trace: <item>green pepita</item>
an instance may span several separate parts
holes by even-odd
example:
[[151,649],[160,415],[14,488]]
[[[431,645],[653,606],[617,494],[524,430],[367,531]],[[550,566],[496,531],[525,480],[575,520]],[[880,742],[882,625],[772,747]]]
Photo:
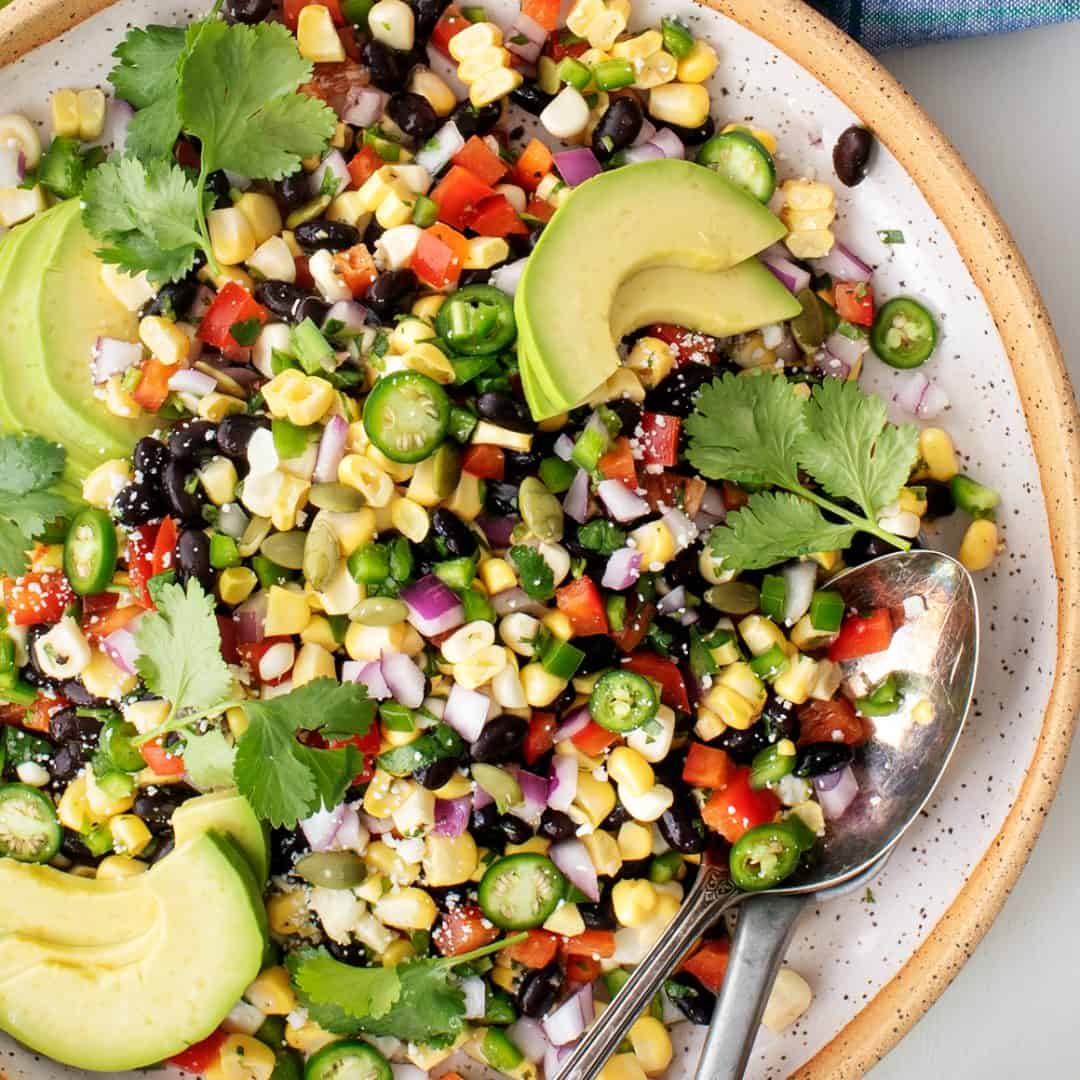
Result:
[[259,548],[261,554],[279,566],[292,570],[301,570],[304,566],[304,555],[307,534],[301,530],[297,529],[285,532],[273,533],[265,538]]
[[361,857],[350,852],[323,852],[308,855],[297,862],[294,869],[296,874],[311,885],[332,889],[342,889],[351,888],[363,883],[367,875],[366,867]]
[[558,498],[549,491],[537,477],[529,476],[524,479],[519,487],[518,498],[519,509],[523,520],[533,535],[542,540],[551,541],[561,540],[564,534],[564,515],[562,506]]
[[402,622],[408,616],[408,609],[404,602],[390,597],[369,597],[356,605],[349,614],[350,620],[367,626],[390,626]]
[[250,520],[238,544],[238,552],[241,557],[247,558],[259,551],[264,540],[269,536],[272,526],[270,519],[254,515]]
[[705,601],[714,608],[728,614],[737,615],[748,614],[758,609],[760,601],[760,593],[756,587],[746,582],[732,581],[710,587],[704,594]]
[[341,565],[341,552],[337,537],[332,527],[323,519],[317,516],[314,520],[307,536],[302,555],[302,568],[305,578],[313,588],[320,591],[329,587]]
[[366,501],[361,493],[356,489],[338,482],[315,484],[309,492],[308,501],[318,508],[332,512],[349,513],[357,511],[366,506]]

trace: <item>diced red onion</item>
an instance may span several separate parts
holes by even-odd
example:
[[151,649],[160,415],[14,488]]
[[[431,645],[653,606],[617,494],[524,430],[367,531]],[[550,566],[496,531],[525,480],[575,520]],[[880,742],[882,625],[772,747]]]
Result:
[[25,157],[16,144],[0,145],[0,187],[18,187],[25,178]]
[[[504,41],[506,49],[532,65],[537,61],[549,34],[541,25],[522,11],[518,15]],[[525,37],[527,42],[514,42],[516,37]]]
[[810,273],[780,255],[766,253],[760,258],[763,264],[792,294],[797,294],[809,286],[811,278]]
[[412,1064],[395,1062],[391,1062],[390,1065],[391,1072],[394,1080],[429,1080],[430,1073]]
[[357,333],[365,328],[369,312],[364,305],[356,301],[342,300],[334,303],[328,311],[322,325],[324,329],[330,323],[340,323],[345,331]]
[[473,795],[473,809],[480,810],[486,806],[492,804],[494,800],[490,793],[476,783]]
[[440,128],[415,157],[415,164],[422,166],[433,176],[442,170],[455,154],[464,147],[465,141],[454,121],[449,121]]
[[939,415],[949,404],[948,396],[921,371],[917,371],[897,376],[894,384],[896,388],[891,399],[908,413],[922,419],[931,419]]
[[583,843],[577,837],[559,842],[550,849],[549,856],[566,878],[591,900],[595,901],[599,899],[599,886],[595,867]]
[[773,351],[778,359],[785,365],[793,365],[795,362],[799,353],[799,348],[793,336],[785,326],[782,339]]
[[825,818],[829,820],[836,820],[843,816],[856,797],[859,791],[859,785],[850,766],[846,766],[842,769],[813,778],[815,790]]
[[595,1015],[592,984],[588,983],[540,1022],[545,1033],[555,1047],[561,1047],[576,1041],[592,1021]]
[[638,134],[631,144],[635,148],[651,141],[658,131],[656,127],[646,116],[643,120],[641,128]]
[[566,494],[563,501],[563,508],[566,514],[579,524],[584,523],[588,515],[589,505],[589,474],[583,469],[579,469]]
[[675,159],[683,159],[685,155],[685,146],[677,134],[669,128],[659,128],[650,141],[654,146],[658,147],[666,158]]
[[589,147],[577,147],[572,149],[559,152],[554,155],[555,166],[559,174],[568,186],[575,187],[602,171],[602,167],[595,155]]
[[538,1020],[528,1017],[522,1017],[506,1029],[507,1035],[528,1061],[535,1063],[540,1062],[551,1047]]
[[342,108],[341,117],[344,122],[356,127],[368,127],[374,125],[382,116],[389,99],[389,94],[370,86],[354,86],[349,90]]
[[349,426],[341,416],[336,415],[331,417],[325,425],[319,445],[313,477],[317,483],[329,483],[336,482],[340,463],[344,456]]
[[547,608],[541,603],[531,598],[519,587],[515,587],[496,594],[491,598],[496,615],[501,616],[515,612],[523,612],[542,615],[547,613]]
[[827,376],[845,380],[849,377],[851,369],[849,365],[845,363],[822,348],[814,355],[813,366]]
[[203,372],[193,369],[181,369],[170,377],[168,383],[169,389],[179,393],[186,393],[198,397],[202,397],[214,391],[217,386],[217,381],[211,376]]
[[358,661],[348,660],[342,666],[342,681],[347,682],[353,682],[362,685],[366,688],[369,697],[379,701],[387,699],[393,696],[384,676],[380,662],[376,661]]
[[101,135],[91,145],[106,147],[110,147],[119,152],[125,148],[129,127],[134,114],[134,109],[128,102],[118,98],[110,98],[107,103],[105,120]]
[[424,636],[430,638],[460,626],[464,621],[463,607],[457,595],[435,575],[429,574],[400,592],[400,598],[409,608],[408,621]]
[[725,520],[727,511],[722,491],[710,484],[701,499],[700,510],[720,520]]
[[649,503],[633,491],[622,481],[615,479],[607,479],[600,482],[597,489],[597,493],[611,516],[621,523],[633,521],[651,511]]
[[323,808],[300,822],[300,826],[313,852],[324,852],[332,849],[339,830],[345,820],[346,808],[343,803],[330,810]]
[[558,437],[553,447],[553,450],[556,456],[564,461],[570,461],[574,446],[574,440],[568,435],[564,433]]
[[829,354],[839,360],[848,367],[849,371],[855,368],[869,348],[869,342],[867,337],[861,334],[851,338],[839,331],[835,331],[825,340],[824,347]]
[[682,551],[697,539],[698,531],[693,522],[681,511],[677,509],[671,509],[664,514],[661,519],[671,532],[674,538],[677,551]]
[[516,777],[521,788],[523,797],[522,801],[509,807],[509,813],[533,825],[537,825],[547,804],[549,783],[546,778],[519,768],[516,772]]
[[680,585],[673,589],[660,599],[657,605],[657,609],[660,613],[670,615],[675,613],[686,606],[686,590],[684,586]]
[[436,799],[434,833],[441,836],[450,837],[461,836],[468,826],[473,800],[468,796],[454,799]]
[[478,976],[470,976],[460,980],[460,985],[464,998],[464,1015],[466,1019],[473,1020],[483,1019],[486,1011],[486,985],[483,979]]
[[394,830],[395,826],[392,818],[377,818],[362,812],[358,814],[360,822],[372,835],[382,835]]
[[344,157],[339,149],[333,149],[310,175],[309,182],[309,189],[314,198],[324,194],[324,183],[328,174],[332,176],[337,185],[332,194],[337,194],[349,187],[352,179]]
[[507,547],[511,542],[511,536],[518,519],[512,516],[494,516],[482,514],[476,518],[476,523],[484,534],[489,544],[495,547]]
[[445,722],[469,743],[475,742],[485,725],[490,705],[490,699],[485,695],[455,682],[448,695],[444,717]]
[[625,164],[633,164],[664,159],[665,156],[662,149],[653,142],[646,142],[640,145],[635,145],[623,152],[622,159]]
[[107,635],[101,642],[104,650],[111,660],[127,674],[132,675],[137,673],[136,662],[141,653],[132,630],[128,625]]
[[268,593],[260,591],[239,606],[234,613],[234,618],[237,624],[237,640],[238,644],[259,643],[265,638],[265,621],[268,605]]
[[564,720],[558,727],[552,739],[556,744],[574,736],[586,728],[592,719],[587,706],[583,705],[570,712]]
[[527,258],[523,258],[501,265],[492,271],[490,280],[492,285],[510,296],[514,296],[527,263]]
[[575,1044],[572,1043],[564,1046],[549,1046],[543,1061],[543,1075],[546,1080],[555,1080],[560,1074],[563,1062],[573,1051]]
[[678,620],[681,626],[691,626],[700,620],[701,614],[698,608],[694,607],[688,607],[679,614]]
[[354,805],[347,805],[342,823],[337,832],[335,839],[335,846],[340,850],[361,851],[366,845],[368,837],[360,821],[359,813]]
[[932,419],[938,416],[950,406],[950,400],[946,392],[935,382],[930,380],[919,404],[917,416],[922,419]]
[[551,763],[547,804],[554,809],[565,812],[569,809],[577,793],[578,765],[576,757],[565,755],[554,755]]
[[205,285],[200,285],[196,291],[195,296],[189,311],[189,316],[193,321],[198,322],[205,315],[212,305],[215,298],[215,294],[210,288]]
[[141,363],[143,358],[143,347],[141,343],[125,341],[108,337],[98,337],[92,352],[92,363],[93,381],[97,384],[106,382],[112,375],[124,373],[132,367]]
[[804,562],[793,562],[786,565],[781,572],[786,584],[786,593],[783,620],[787,625],[792,626],[809,610],[815,588],[817,575],[817,564],[808,560]]
[[383,653],[380,664],[383,676],[396,701],[409,708],[419,708],[424,701],[426,686],[426,676],[412,658],[402,652]]
[[625,547],[613,553],[609,558],[600,584],[605,588],[621,591],[630,587],[638,580],[642,555],[635,548]]
[[868,282],[872,275],[872,268],[857,256],[841,242],[837,242],[830,253],[823,258],[810,260],[816,274],[829,274],[835,281],[852,282]]

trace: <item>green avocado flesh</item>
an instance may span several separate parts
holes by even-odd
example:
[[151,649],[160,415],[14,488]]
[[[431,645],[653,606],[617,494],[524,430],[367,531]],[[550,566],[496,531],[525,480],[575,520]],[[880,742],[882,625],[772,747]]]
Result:
[[173,813],[172,824],[176,845],[181,846],[199,834],[210,830],[229,839],[245,856],[260,886],[265,884],[269,870],[269,837],[267,827],[259,821],[247,799],[234,790],[226,790],[202,795],[183,802]]
[[265,915],[254,877],[244,857],[224,838],[206,832],[163,859],[144,874],[125,879],[101,881],[74,876],[45,866],[0,859],[0,996],[0,1027],[29,1047],[63,1063],[87,1070],[116,1071],[148,1066],[176,1054],[212,1032],[260,970],[265,940]]
[[[688,161],[666,160],[636,164],[599,174],[576,188],[544,230],[516,289],[515,304],[523,382],[534,418],[542,419],[577,406],[619,367],[618,334],[613,334],[612,319],[621,286],[641,270],[669,267],[709,273],[730,270],[783,237],[786,228],[764,205],[711,171]],[[676,311],[665,316],[657,303],[649,303],[650,321],[682,321],[701,326],[711,318],[718,326],[735,322],[748,329],[772,321],[773,316],[759,317],[757,290],[746,288],[741,311],[734,313],[731,305],[713,315],[708,308],[720,291],[716,287],[679,299]],[[776,291],[761,278],[757,279],[767,290],[762,308],[775,310]]]
[[0,314],[0,425],[6,430],[33,430],[66,446],[68,457],[66,480],[75,485],[100,462],[129,453],[134,442],[154,426],[152,417],[131,421],[112,416],[94,395],[90,374],[91,352],[99,335],[137,341],[138,316],[124,308],[103,285],[91,238],[80,221],[78,200],[69,200],[11,231],[0,245],[0,294],[5,298]]

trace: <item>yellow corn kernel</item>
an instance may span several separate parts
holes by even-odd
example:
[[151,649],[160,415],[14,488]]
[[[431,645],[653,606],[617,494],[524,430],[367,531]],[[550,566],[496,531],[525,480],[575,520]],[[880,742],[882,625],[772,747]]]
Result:
[[234,205],[247,219],[255,236],[256,244],[260,245],[281,232],[282,222],[276,201],[269,195],[256,192],[245,192]]
[[391,353],[403,355],[409,352],[414,346],[430,340],[436,336],[433,326],[428,320],[421,318],[403,318],[395,327],[390,336],[389,347]]
[[468,689],[474,690],[488,682],[507,666],[507,652],[501,645],[489,645],[479,649],[467,659],[453,665],[454,680]]
[[326,213],[327,219],[344,222],[353,226],[362,233],[367,227],[370,222],[371,212],[365,209],[358,190],[352,190],[341,193],[333,199]]
[[576,903],[564,903],[560,904],[543,925],[544,930],[566,937],[574,937],[584,932],[586,928],[584,920]]
[[68,784],[58,804],[57,815],[60,823],[70,830],[77,832],[85,831],[91,825],[90,814],[86,796],[87,778],[85,773],[79,775]]
[[233,266],[243,262],[253,254],[258,245],[254,231],[246,216],[234,206],[212,210],[207,216],[207,220],[212,248],[216,259],[224,266]]
[[614,400],[626,399],[641,404],[645,398],[645,389],[636,372],[625,366],[621,366],[601,387],[590,396],[588,403],[593,405],[605,403]]
[[655,777],[652,767],[639,752],[628,746],[617,746],[610,753],[607,766],[608,774],[611,780],[620,785],[625,785],[632,796],[644,796],[654,785]]
[[462,472],[454,492],[450,499],[445,504],[448,509],[464,521],[471,522],[480,514],[483,508],[480,490],[480,479],[470,473]]
[[161,700],[144,700],[127,703],[123,708],[123,715],[125,720],[134,726],[140,734],[145,734],[153,730],[167,720],[171,707],[167,701]]
[[303,890],[297,889],[275,895],[266,903],[269,928],[276,934],[283,936],[295,934],[308,926],[309,915]]
[[603,7],[603,11],[595,15],[589,22],[584,36],[594,48],[610,50],[620,35],[625,31],[629,15],[629,0],[609,0]]
[[762,1025],[777,1033],[795,1022],[809,1007],[813,998],[812,990],[804,978],[792,969],[783,966],[778,973],[762,1016]]
[[458,33],[451,39],[448,48],[453,59],[459,63],[483,49],[502,45],[502,30],[492,22],[483,21],[474,23]]
[[430,516],[425,508],[407,497],[400,497],[393,500],[391,504],[391,521],[393,525],[401,534],[414,543],[421,543],[427,535],[430,528]]
[[394,462],[374,446],[368,446],[365,450],[365,455],[391,476],[395,483],[405,483],[410,479],[416,469],[414,464]]
[[262,971],[244,992],[243,998],[266,1015],[286,1015],[296,1009],[297,999],[291,985],[288,971],[282,965],[275,965]]
[[489,237],[475,237],[468,240],[468,247],[463,263],[464,269],[488,269],[497,265],[507,259],[509,255],[509,247],[505,239]]
[[611,895],[615,917],[622,926],[637,927],[644,925],[656,909],[658,898],[658,894],[652,883],[644,879],[629,879],[615,883]]
[[316,62],[332,63],[345,61],[346,57],[344,46],[335,27],[329,10],[325,5],[311,4],[301,9],[296,33],[299,52],[306,59]]
[[450,886],[468,881],[477,868],[479,855],[476,843],[468,831],[456,837],[447,837],[429,833],[425,842],[425,851],[422,862],[426,884],[433,887]]
[[306,383],[306,377],[302,372],[294,368],[286,368],[262,387],[262,391],[265,403],[272,416],[279,419],[287,417],[289,404],[297,395],[302,394]]
[[493,595],[515,587],[517,583],[517,577],[513,569],[507,561],[499,558],[493,558],[487,560],[480,565],[478,572],[480,578],[488,592]]
[[383,652],[406,652],[409,645],[411,627],[403,622],[389,626],[369,626],[355,622],[351,622],[346,632],[345,647],[351,659],[363,661],[379,660]]
[[130,462],[126,459],[113,459],[100,464],[88,474],[83,482],[82,493],[83,501],[98,508],[107,509],[120,490],[130,481],[132,476]]
[[567,681],[551,674],[540,663],[532,663],[525,666],[519,673],[520,680],[527,704],[533,708],[542,708],[552,703],[566,687]]
[[617,801],[614,787],[606,780],[600,780],[594,777],[591,772],[579,770],[578,785],[573,804],[580,809],[594,826],[599,826],[614,809]]
[[624,58],[632,61],[643,60],[657,52],[663,47],[663,38],[661,32],[654,30],[647,30],[635,36],[624,40],[615,42],[611,49],[611,56],[618,58]]
[[413,209],[413,199],[399,190],[391,190],[380,202],[375,211],[376,222],[385,229],[389,229],[407,224],[411,221]]
[[377,170],[357,189],[358,205],[361,209],[367,212],[375,212],[384,198],[399,188],[391,166],[384,165]]
[[523,76],[514,68],[497,68],[485,74],[471,84],[469,92],[469,99],[474,108],[480,108],[506,97],[522,84]]
[[128,391],[124,388],[121,375],[115,373],[105,382],[104,395],[105,408],[113,415],[123,418],[133,418],[138,416],[142,411],[140,406]]
[[562,85],[557,73],[557,65],[550,57],[540,56],[537,65],[537,85],[547,94],[554,96],[560,92]]
[[679,81],[686,83],[703,83],[714,73],[718,66],[718,58],[715,49],[703,40],[697,39],[694,43],[689,53],[678,61],[677,74]]
[[655,572],[661,570],[676,554],[675,538],[671,529],[660,519],[638,527],[628,535],[633,547],[641,554],[641,570]]
[[777,625],[765,616],[759,615],[750,615],[741,620],[738,627],[739,632],[750,651],[754,656],[758,656],[769,651],[774,646],[784,647],[787,643],[783,633]]
[[113,700],[117,700],[134,690],[138,676],[127,674],[120,668],[103,652],[95,650],[90,664],[79,674],[88,692],[93,696]]
[[218,422],[227,416],[246,412],[245,402],[230,395],[214,391],[200,398],[197,413],[201,418]]
[[289,474],[282,474],[281,481],[274,497],[271,512],[271,522],[280,531],[290,531],[295,527],[297,515],[305,503],[311,486],[308,482]]
[[446,800],[463,797],[472,793],[472,788],[470,779],[461,773],[455,773],[447,783],[434,792],[438,799]]
[[653,89],[660,86],[670,84],[676,79],[678,64],[674,56],[664,50],[660,50],[637,64],[634,87],[640,89]]
[[[402,358],[405,367],[425,375],[441,385],[450,385],[456,377],[455,369],[447,357],[437,346],[422,342],[411,347]],[[423,462],[417,465],[418,470]]]
[[947,483],[960,472],[952,437],[945,430],[935,427],[923,428],[919,435],[918,445],[920,457],[925,464],[927,475],[936,482]]
[[649,95],[648,112],[654,119],[686,127],[695,128],[703,124],[708,117],[710,108],[709,92],[701,85],[676,82],[671,82],[651,88]]
[[348,454],[341,461],[338,468],[338,481],[359,491],[371,506],[379,507],[388,505],[394,494],[394,484],[392,478],[367,457],[359,454]]
[[[373,817],[387,818],[403,803],[408,793],[401,785],[396,786],[394,777],[381,769],[377,769],[364,794],[364,810]],[[369,845],[365,853],[365,859],[379,870],[389,875],[389,868],[381,863],[384,858],[394,859],[398,857],[395,851],[381,842],[376,842]]]
[[553,610],[544,615],[541,621],[554,637],[564,641],[569,641],[574,635],[573,623],[565,613],[557,610]]
[[434,901],[429,894],[422,889],[413,887],[408,887],[388,893],[373,905],[373,911],[377,919],[385,925],[404,930],[429,930],[439,915]]
[[646,1080],[646,1074],[634,1054],[630,1053],[619,1053],[610,1058],[597,1075],[596,1080]]
[[222,266],[221,272],[216,275],[212,274],[208,266],[201,269],[196,276],[201,280],[212,283],[214,287],[220,290],[227,284],[231,282],[239,285],[251,293],[255,287],[254,279],[245,271],[237,265]]
[[417,66],[411,74],[408,85],[409,91],[423,96],[431,105],[437,116],[445,117],[452,113],[457,104],[456,96],[444,80],[428,68]]
[[655,337],[645,336],[636,342],[630,352],[625,363],[630,368],[637,373],[642,385],[652,389],[669,374],[674,366],[674,353],[667,343]]
[[730,123],[722,129],[723,134],[735,130],[743,131],[755,138],[771,154],[775,154],[778,148],[778,142],[773,132],[750,125],[737,123]]
[[377,521],[375,512],[371,508],[365,507],[353,512],[336,512],[321,510],[318,516],[324,518],[334,531],[344,556],[348,556],[359,547],[372,541],[376,534]]
[[635,861],[649,857],[652,849],[652,830],[642,824],[634,821],[626,821],[620,827],[617,837],[617,841],[620,853],[625,862]]
[[593,832],[582,837],[582,841],[598,874],[602,876],[613,876],[617,875],[622,866],[623,861],[615,838],[611,833],[598,829]]
[[306,381],[304,396],[289,403],[288,418],[298,426],[305,427],[321,421],[337,400],[332,385],[324,379],[309,375]]
[[147,349],[162,363],[169,366],[180,364],[186,361],[190,352],[191,340],[174,322],[159,316],[146,316],[139,322],[139,337]]
[[796,258],[805,259],[822,258],[829,254],[835,243],[835,235],[827,228],[819,228],[807,229],[798,228],[788,234],[784,241],[789,250]]
[[269,590],[264,632],[269,636],[300,634],[311,620],[311,612],[303,592],[298,589],[291,589],[273,584]]
[[310,1019],[297,1028],[286,1024],[285,1033],[285,1040],[288,1045],[304,1054],[313,1054],[329,1044],[339,1040],[340,1036],[327,1031]]
[[198,470],[198,477],[204,491],[211,502],[220,507],[235,500],[238,481],[238,475],[235,467],[231,460],[222,455],[211,459],[208,463]]
[[113,855],[105,858],[98,866],[96,876],[98,880],[116,880],[134,877],[145,872],[149,869],[148,864],[125,855]]
[[670,1064],[673,1056],[672,1042],[665,1026],[660,1020],[652,1016],[641,1016],[632,1026],[629,1033],[630,1041],[639,1063],[647,1074],[658,1074],[664,1072]]
[[314,615],[300,635],[303,643],[317,645],[332,653],[339,646],[334,637],[332,626],[327,618],[321,615]]
[[744,731],[751,726],[758,715],[758,711],[753,704],[730,687],[723,685],[714,685],[706,694],[698,711],[698,727],[702,729],[698,731],[702,738],[711,738],[716,736],[704,736],[703,731],[714,724],[708,714],[713,714],[720,720],[722,725]]
[[781,187],[786,207],[798,211],[810,211],[834,208],[835,202],[835,193],[831,187],[824,182],[802,178],[786,180]]
[[445,295],[439,294],[434,294],[420,298],[412,304],[411,314],[429,322],[434,320],[446,299]]
[[466,84],[470,84],[489,72],[509,67],[511,58],[507,50],[498,46],[490,46],[476,52],[465,59],[459,65],[457,73],[459,79]]
[[248,717],[244,709],[239,706],[233,706],[226,710],[225,717],[230,732],[234,738],[238,738],[246,732],[250,726]]
[[119,854],[134,856],[141,854],[151,842],[152,835],[146,825],[139,817],[129,814],[124,814],[113,817],[109,822],[109,827],[115,851]]
[[958,555],[959,560],[970,572],[977,572],[987,569],[993,562],[999,546],[999,538],[997,526],[991,519],[977,519],[968,527],[962,540]]
[[292,671],[292,683],[295,688],[320,678],[336,678],[335,662],[331,652],[319,644],[304,643],[298,653]]
[[206,1069],[206,1080],[269,1080],[275,1068],[276,1060],[273,1048],[253,1036],[239,1033],[228,1034],[222,1044],[216,1061]]
[[54,136],[76,138],[79,134],[79,114],[77,93],[71,89],[62,89],[53,92],[50,98],[50,108],[53,132]]
[[218,593],[223,603],[232,606],[236,606],[242,603],[251,595],[258,583],[257,577],[253,571],[246,567],[231,567],[221,571],[218,581]]

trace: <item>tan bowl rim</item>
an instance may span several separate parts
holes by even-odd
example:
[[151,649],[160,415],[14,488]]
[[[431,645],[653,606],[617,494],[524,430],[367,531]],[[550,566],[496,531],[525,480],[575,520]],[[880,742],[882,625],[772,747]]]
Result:
[[[796,1080],[850,1080],[861,1076],[901,1039],[957,974],[999,912],[1027,860],[1057,790],[1080,707],[1080,668],[1068,660],[1080,644],[1080,520],[1078,469],[1080,465],[1080,419],[1060,348],[1039,292],[1007,228],[986,193],[951,144],[902,86],[875,60],[834,25],[799,0],[699,0],[757,34],[799,64],[841,99],[898,159],[949,232],[990,311],[1009,356],[1033,444],[1044,493],[1058,587],[1058,641],[1055,674],[1041,731],[1024,779],[1007,818],[954,901],[907,963],[817,1055],[794,1073]],[[0,13],[0,66],[4,66],[111,4],[114,0],[17,0]]]

